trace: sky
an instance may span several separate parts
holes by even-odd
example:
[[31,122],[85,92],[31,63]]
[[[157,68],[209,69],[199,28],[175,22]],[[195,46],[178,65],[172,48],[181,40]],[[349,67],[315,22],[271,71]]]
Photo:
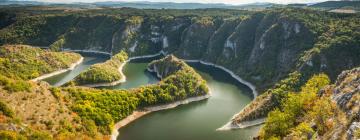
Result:
[[311,3],[322,2],[326,0],[37,0],[35,1],[48,2],[59,2],[63,3],[80,2],[90,2],[109,1],[114,1],[131,2],[142,1],[161,2],[168,2],[187,3],[222,3],[236,5],[252,3],[261,2],[267,2],[280,4],[299,3]]

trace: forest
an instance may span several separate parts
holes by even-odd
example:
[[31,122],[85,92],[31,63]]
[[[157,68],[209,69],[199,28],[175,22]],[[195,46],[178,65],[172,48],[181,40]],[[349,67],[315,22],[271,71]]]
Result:
[[[31,139],[35,138],[44,139],[52,139],[87,138],[95,138],[97,139],[106,138],[110,135],[114,124],[129,115],[134,111],[150,106],[170,103],[175,101],[184,100],[191,97],[206,95],[209,91],[205,81],[190,66],[178,59],[172,56],[171,59],[163,59],[152,62],[152,64],[163,63],[178,67],[172,69],[171,74],[164,76],[160,82],[156,84],[144,86],[128,90],[118,90],[89,88],[72,85],[61,87],[52,87],[43,82],[38,83],[26,81],[30,79],[12,78],[18,71],[23,70],[27,67],[19,67],[16,71],[9,68],[8,75],[1,75],[0,80],[0,90],[2,94],[0,97],[0,111],[4,121],[17,127],[25,127],[20,124],[32,122],[33,125],[26,126],[26,130],[21,132],[0,130],[0,138],[5,139]],[[54,104],[58,104],[57,110],[49,113],[49,118],[54,112],[56,115],[53,121],[49,120],[37,120],[30,115],[23,116],[20,110],[8,105],[32,103],[30,102],[39,103],[44,102],[36,107],[39,107],[30,113],[36,116],[48,107],[53,108]],[[34,53],[45,53],[44,50],[39,49],[28,46],[22,46],[13,51],[8,52],[4,59],[11,59],[13,55],[24,54],[30,51]],[[106,62],[99,65],[114,63],[117,67],[120,62],[124,62],[127,58],[126,53],[119,53]],[[39,57],[39,61],[58,63],[63,62],[60,60],[50,60]],[[49,63],[40,63],[38,67],[44,67]],[[57,55],[64,54],[61,52],[49,52]],[[19,61],[24,61],[27,59],[19,57]],[[14,98],[22,98],[20,100],[8,100]],[[66,116],[70,118],[61,119],[63,116]],[[40,72],[40,69],[35,69],[36,72]],[[19,122],[16,124],[11,124],[15,121]],[[79,54],[70,53],[76,56]],[[14,45],[13,48],[6,49],[16,49]],[[48,101],[40,101],[44,99]]]
[[[267,118],[259,134],[258,139],[279,139],[288,138],[299,139],[322,138],[327,139],[334,134],[340,138],[344,137],[352,122],[360,121],[356,117],[346,115],[357,111],[358,92],[351,94],[351,100],[346,100],[346,106],[333,98],[337,92],[347,93],[354,89],[340,84],[349,85],[349,81],[356,83],[357,72],[352,80],[340,81],[343,71],[353,69],[360,66],[360,25],[359,14],[336,13],[310,8],[276,7],[257,11],[250,11],[230,9],[194,9],[190,10],[170,9],[103,8],[81,10],[47,6],[30,6],[26,7],[6,7],[0,9],[0,46],[0,80],[1,98],[0,107],[6,123],[22,127],[20,122],[40,124],[23,134],[6,131],[0,131],[0,137],[25,137],[29,139],[33,137],[83,137],[100,138],[108,136],[113,125],[136,110],[149,106],[167,103],[209,93],[204,80],[193,69],[177,59],[162,59],[151,63],[148,68],[156,71],[162,78],[160,83],[127,90],[94,89],[75,86],[92,83],[112,82],[123,78],[117,68],[130,57],[160,53],[171,54],[182,59],[199,60],[223,66],[256,86],[256,90],[261,93],[232,120],[233,125],[260,118]],[[116,54],[108,61],[92,66],[66,87],[53,88],[42,82],[35,83],[28,81],[41,75],[65,68],[79,59],[80,54],[61,52],[63,50],[90,50]],[[21,104],[26,107],[28,102],[38,103],[40,98],[50,94],[49,101],[57,105],[57,112],[62,121],[42,122],[30,117],[38,115],[41,111],[25,116],[17,116],[22,111],[10,109],[12,105]],[[21,45],[6,45],[8,44],[26,44],[34,46],[49,47],[49,51]],[[340,128],[345,131],[338,132],[336,128]],[[359,137],[359,129],[354,136]]]
[[119,73],[120,67],[128,58],[127,54],[123,51],[115,55],[109,60],[103,63],[93,65],[89,68],[86,70],[82,72],[73,80],[69,83],[67,84],[76,85],[92,84],[101,83],[109,83],[120,80],[125,75],[121,75],[120,71]]

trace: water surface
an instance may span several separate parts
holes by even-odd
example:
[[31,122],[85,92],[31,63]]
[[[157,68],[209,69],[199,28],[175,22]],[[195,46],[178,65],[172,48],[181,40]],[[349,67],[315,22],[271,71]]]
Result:
[[124,66],[123,72],[126,76],[126,82],[121,84],[109,87],[105,87],[103,88],[114,89],[126,89],[138,87],[144,85],[156,83],[160,80],[152,74],[146,70],[148,63],[146,62],[135,62],[133,61],[128,63]]
[[103,62],[107,60],[108,58],[103,57],[85,56],[83,62],[78,65],[73,69],[75,70],[68,71],[64,73],[47,78],[42,81],[44,81],[48,82],[51,85],[56,86],[60,86],[71,80],[81,73],[83,71],[90,67],[90,66],[94,64]]
[[[118,140],[248,140],[252,139],[252,135],[254,137],[261,126],[255,126],[244,129],[241,129],[229,131],[214,131],[223,125],[236,113],[246,106],[252,99],[251,91],[246,87],[238,83],[228,74],[218,69],[200,64],[191,64],[202,76],[206,80],[211,92],[212,97],[206,100],[180,106],[173,109],[155,112],[154,112],[139,119],[120,129]],[[138,66],[137,68],[133,67],[133,72],[140,71],[140,73],[134,75],[141,77],[145,77],[145,76],[141,69],[145,70],[146,67]],[[143,80],[148,82],[148,77]]]
[[[261,126],[255,126],[244,129],[241,129],[229,131],[214,131],[218,128],[225,124],[235,114],[247,105],[253,99],[250,89],[239,83],[233,78],[230,75],[219,69],[192,62],[191,66],[195,68],[198,73],[206,80],[212,95],[209,99],[203,101],[195,102],[186,105],[182,105],[173,109],[165,110],[151,113],[133,122],[119,130],[119,140],[250,140],[258,131]],[[116,89],[125,89],[137,87],[148,84],[155,83],[159,81],[154,75],[146,71],[147,66],[150,59],[146,59],[142,60],[132,61],[125,65],[124,72],[127,78],[127,82],[114,86],[105,88]],[[71,71],[46,79],[44,80],[55,86],[59,86],[69,81],[78,75],[82,71],[94,64],[104,62],[107,58],[93,57],[85,57],[84,62]]]

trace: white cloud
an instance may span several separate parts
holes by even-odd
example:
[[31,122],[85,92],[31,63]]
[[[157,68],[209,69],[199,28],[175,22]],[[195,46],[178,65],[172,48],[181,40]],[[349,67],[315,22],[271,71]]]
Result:
[[76,2],[89,2],[108,1],[122,1],[131,2],[142,1],[161,2],[166,2],[189,3],[197,2],[198,3],[219,3],[232,4],[234,5],[251,3],[260,2],[266,2],[282,4],[295,3],[308,3],[321,2],[326,0],[196,0],[198,1],[190,0],[39,0],[37,1],[48,2],[63,2],[67,3]]

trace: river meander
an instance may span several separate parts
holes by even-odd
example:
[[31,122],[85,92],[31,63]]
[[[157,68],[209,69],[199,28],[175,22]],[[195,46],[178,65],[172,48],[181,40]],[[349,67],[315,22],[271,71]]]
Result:
[[[254,126],[243,129],[240,129],[228,131],[214,131],[218,128],[228,122],[231,117],[247,105],[253,98],[250,89],[239,83],[227,73],[219,69],[210,66],[206,66],[198,63],[189,63],[206,80],[212,95],[209,99],[203,101],[195,102],[186,105],[182,105],[173,109],[165,110],[151,113],[139,119],[120,129],[118,139],[121,140],[249,140],[256,135],[260,127],[261,126]],[[132,61],[125,65],[124,72],[127,78],[126,82],[119,85],[106,88],[115,89],[126,89],[148,84],[155,83],[159,80],[155,76],[145,70],[150,60],[142,60],[140,61]],[[85,57],[85,61],[75,68],[75,72],[69,72],[56,76],[50,78],[46,80],[53,85],[60,85],[70,80],[88,67],[91,61],[92,64],[104,61],[103,58],[94,59],[94,58]]]

